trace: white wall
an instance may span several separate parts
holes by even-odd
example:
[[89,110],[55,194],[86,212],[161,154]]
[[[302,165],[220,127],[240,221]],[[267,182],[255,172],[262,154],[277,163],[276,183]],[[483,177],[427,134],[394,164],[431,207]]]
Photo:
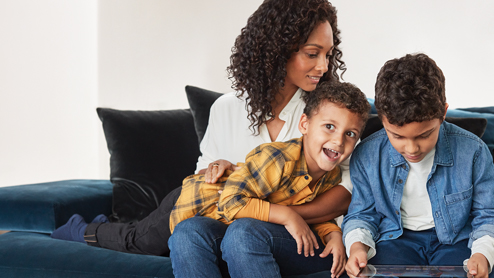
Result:
[[[245,0],[241,1],[221,0],[183,0],[179,1],[169,0],[105,0],[99,2],[99,33],[98,37],[99,61],[99,106],[121,109],[141,109],[145,110],[187,108],[188,104],[184,89],[187,84],[222,92],[229,92],[231,83],[227,78],[226,69],[235,39],[245,25],[248,18],[262,2],[261,0]],[[109,155],[105,148],[104,137],[101,132],[100,161],[108,161]],[[102,177],[109,177],[109,163],[101,163],[100,172]]]
[[0,11],[0,186],[74,178],[97,177],[98,169],[98,136],[98,120],[93,111],[97,104],[97,47],[96,43],[97,21],[97,2],[86,0],[43,0],[14,0],[1,2]]
[[348,70],[344,77],[346,81],[355,83],[369,96],[373,96],[375,80],[380,67],[389,59],[400,57],[407,53],[423,52],[433,58],[446,76],[446,90],[447,100],[452,108],[479,106],[494,106],[494,99],[491,79],[494,75],[494,52],[490,50],[494,42],[494,19],[491,14],[494,9],[494,1],[484,0],[475,1],[447,0],[420,0],[408,1],[376,0],[372,1],[360,0],[335,0],[331,1],[338,9],[339,24],[342,31],[342,46],[344,53],[344,60],[347,64]]
[[[187,0],[183,1],[137,0],[107,0],[99,2],[99,75],[100,79],[99,96],[100,105],[132,109],[163,109],[187,106],[183,86],[190,84],[220,91],[229,91],[230,83],[226,78],[226,69],[234,41],[249,16],[261,4],[262,0]],[[376,74],[385,61],[412,52],[424,52],[434,58],[446,75],[448,99],[452,107],[481,106],[487,105],[485,92],[489,90],[489,77],[494,75],[494,54],[489,48],[494,42],[494,21],[490,13],[494,10],[494,1],[428,0],[404,1],[382,0],[371,1],[363,0],[332,0],[333,4],[337,7],[342,38],[343,57],[348,67],[345,80],[356,84],[370,96],[374,95],[373,90]]]
[[229,0],[185,0],[179,1],[145,0],[105,0],[99,2],[99,33],[98,37],[99,53],[99,103],[103,106],[117,107],[121,109],[163,109],[188,107],[184,87],[188,84],[225,92],[230,90],[230,83],[227,78],[226,70],[234,41],[241,28],[245,26],[248,17],[255,11],[262,1],[258,0],[233,1]]
[[[0,94],[0,186],[25,183],[73,178],[109,178],[108,157],[100,123],[94,109],[99,106],[121,109],[170,109],[187,107],[184,87],[189,84],[221,92],[230,91],[230,83],[225,72],[235,38],[246,23],[248,17],[263,0],[92,0],[42,0],[12,0],[3,2],[0,11]],[[494,106],[489,80],[494,74],[494,54],[488,48],[494,44],[494,22],[490,12],[494,10],[494,1],[428,0],[403,1],[385,0],[332,0],[339,12],[339,24],[342,31],[342,47],[348,70],[344,76],[345,80],[356,84],[370,97],[374,95],[373,90],[376,74],[385,61],[412,52],[425,52],[435,59],[446,75],[448,100],[451,107]]]

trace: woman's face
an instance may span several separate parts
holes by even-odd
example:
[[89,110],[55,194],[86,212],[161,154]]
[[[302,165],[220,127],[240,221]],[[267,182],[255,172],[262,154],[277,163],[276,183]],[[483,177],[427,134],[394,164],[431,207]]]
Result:
[[332,53],[333,47],[333,34],[331,26],[328,21],[325,21],[316,26],[310,34],[306,43],[300,47],[299,51],[293,53],[287,63],[286,68],[287,74],[285,80],[285,86],[282,91],[295,92],[299,87],[306,91],[311,91],[315,89],[320,79],[328,70],[329,57]]

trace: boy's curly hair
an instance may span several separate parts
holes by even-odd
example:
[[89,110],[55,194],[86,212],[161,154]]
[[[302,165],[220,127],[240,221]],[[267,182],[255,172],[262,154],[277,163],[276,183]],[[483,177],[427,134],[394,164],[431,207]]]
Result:
[[334,81],[327,81],[319,84],[319,85],[314,91],[305,94],[303,98],[306,104],[304,111],[308,118],[312,117],[314,113],[317,113],[318,109],[323,101],[326,100],[330,102],[344,107],[356,114],[362,119],[364,126],[368,118],[371,107],[364,93],[357,87],[351,83]]
[[298,51],[300,46],[306,42],[313,29],[321,22],[328,21],[332,27],[334,48],[328,67],[328,71],[320,80],[339,80],[338,69],[344,72],[346,68],[344,63],[341,59],[342,53],[339,47],[340,41],[340,32],[337,25],[336,9],[326,0],[265,0],[251,16],[235,42],[230,59],[230,65],[227,70],[232,86],[240,95],[247,94],[248,117],[251,123],[250,128],[257,134],[259,126],[265,122],[267,117],[274,117],[271,104],[275,96],[284,85],[286,74],[286,65],[292,53]]
[[400,126],[413,122],[420,122],[432,120],[437,118],[443,120],[446,111],[445,80],[443,73],[433,60],[425,54],[420,53],[418,54],[408,54],[401,58],[391,60],[385,63],[378,74],[375,89],[375,104],[380,120],[384,115],[390,124]]

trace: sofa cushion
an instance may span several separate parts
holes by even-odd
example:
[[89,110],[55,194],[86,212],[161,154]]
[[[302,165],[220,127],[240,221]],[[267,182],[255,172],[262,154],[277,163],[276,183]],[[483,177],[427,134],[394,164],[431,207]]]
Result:
[[90,246],[76,242],[52,239],[49,235],[20,232],[10,232],[0,236],[0,277],[45,277],[56,278],[60,277],[83,278],[96,278],[111,277],[134,278],[173,277],[170,258],[156,256],[131,254]]
[[216,99],[223,94],[204,89],[188,85],[185,89],[187,97],[194,121],[195,131],[196,131],[199,143],[201,142],[207,128],[209,119],[210,112],[210,108]]
[[97,112],[102,123],[107,144],[110,155],[110,179],[113,184],[113,214],[109,217],[111,222],[128,222],[141,219],[157,208],[162,199],[171,191],[182,184],[183,179],[194,172],[197,159],[200,153],[192,115],[190,109],[184,109],[160,111],[125,111],[106,108],[98,108]]
[[[170,257],[166,257],[125,253],[86,245],[76,242],[51,239],[49,235],[20,232],[10,232],[0,236],[0,277],[11,277],[20,278],[24,277],[77,278],[104,278],[108,277],[121,278],[174,278]],[[295,278],[308,278],[331,277],[330,271],[324,271],[306,275],[289,276]]]
[[80,214],[88,221],[92,220],[95,216],[102,213],[107,215],[111,213],[112,189],[112,184],[107,180],[67,180],[62,181],[34,184],[5,187],[0,188],[0,230],[23,231],[30,231],[44,233],[51,233],[53,230],[66,223],[71,216],[76,213]]

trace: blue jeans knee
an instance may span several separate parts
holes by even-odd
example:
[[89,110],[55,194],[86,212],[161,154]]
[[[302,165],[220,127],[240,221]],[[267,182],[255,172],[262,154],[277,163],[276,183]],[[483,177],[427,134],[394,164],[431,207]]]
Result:
[[221,253],[220,248],[221,242],[228,226],[222,222],[206,217],[194,217],[180,222],[175,228],[173,233],[168,242],[170,249],[170,256],[175,277],[227,277],[228,270],[225,262],[221,260]]

